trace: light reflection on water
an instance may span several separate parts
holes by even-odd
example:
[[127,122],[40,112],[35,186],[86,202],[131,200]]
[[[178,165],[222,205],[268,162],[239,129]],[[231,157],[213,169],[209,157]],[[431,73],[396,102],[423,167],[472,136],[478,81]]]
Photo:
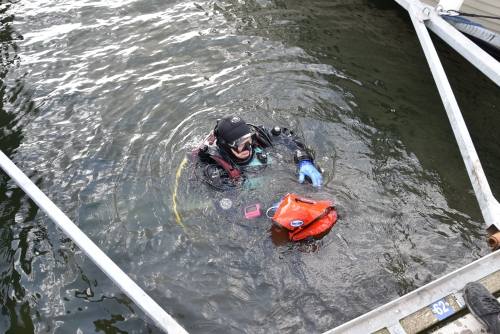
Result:
[[[376,1],[279,1],[175,2],[130,0],[125,2],[89,1],[18,2],[8,9],[15,17],[12,36],[23,35],[23,41],[3,40],[15,56],[3,52],[5,86],[2,113],[5,117],[2,148],[83,231],[189,332],[307,333],[324,332],[488,253],[482,219],[447,119],[411,24],[397,5]],[[39,332],[94,331],[139,333],[156,330],[147,317],[40,212],[6,176],[1,177],[1,237],[3,329]],[[325,171],[322,191],[296,182],[296,170],[289,158],[278,166],[272,181],[263,188],[229,194],[214,193],[194,181],[189,167],[182,170],[178,185],[178,206],[183,224],[177,223],[172,202],[176,172],[185,157],[223,114],[234,111],[251,123],[282,125],[296,130],[313,150],[317,164]],[[335,200],[341,219],[322,240],[299,244],[279,244],[268,220],[247,221],[240,212],[249,202],[272,203],[288,192]],[[484,79],[476,88],[459,84],[470,95],[482,94],[481,113],[499,102],[495,89]],[[446,59],[453,65],[461,60],[437,41]],[[474,73],[466,64],[450,74],[452,82],[463,72]],[[468,110],[479,109],[474,98],[461,97]],[[231,210],[221,208],[218,201],[229,196],[233,200]],[[489,152],[497,149],[475,133]],[[498,165],[490,153],[486,167]]]

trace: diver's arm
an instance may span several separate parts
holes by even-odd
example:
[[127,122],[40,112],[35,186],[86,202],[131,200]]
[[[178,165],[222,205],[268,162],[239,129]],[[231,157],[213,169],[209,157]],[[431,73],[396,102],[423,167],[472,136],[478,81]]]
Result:
[[259,130],[264,131],[266,136],[270,139],[272,143],[279,143],[285,146],[293,152],[294,162],[298,163],[304,160],[307,160],[313,162],[313,158],[303,143],[300,137],[296,136],[293,132],[287,128],[276,126],[273,127],[259,127]]
[[299,176],[298,180],[301,184],[304,182],[306,176],[310,178],[314,186],[321,187],[322,179],[321,175],[314,165],[314,159],[298,136],[294,135],[292,131],[286,128],[276,126],[271,128],[264,128],[268,137],[270,137],[272,141],[280,141],[293,152],[294,162],[299,166]]

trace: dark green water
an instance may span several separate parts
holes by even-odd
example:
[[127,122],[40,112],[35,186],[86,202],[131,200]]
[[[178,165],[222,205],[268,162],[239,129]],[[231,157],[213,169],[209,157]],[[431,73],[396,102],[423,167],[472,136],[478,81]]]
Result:
[[[391,0],[297,1],[236,1],[210,2],[134,0],[112,1],[63,0],[2,2],[0,8],[2,19],[0,147],[97,245],[190,333],[321,333],[382,305],[489,253],[484,223],[453,134],[427,64],[407,13]],[[1,333],[158,333],[153,324],[54,224],[4,173],[0,171],[0,301],[2,305]],[[321,191],[297,183],[292,164],[283,164],[283,174],[265,186],[232,199],[236,212],[252,199],[273,200],[288,192],[332,198],[338,206],[341,218],[327,236],[313,243],[274,245],[268,220],[250,221],[223,213],[216,205],[223,196],[194,185],[188,168],[183,169],[178,182],[178,210],[183,226],[176,221],[172,199],[178,167],[200,138],[227,112],[239,113],[246,121],[259,124],[275,124],[295,129],[314,152],[317,164],[323,169],[324,186]],[[499,194],[499,89],[436,37],[435,42],[494,193]]]

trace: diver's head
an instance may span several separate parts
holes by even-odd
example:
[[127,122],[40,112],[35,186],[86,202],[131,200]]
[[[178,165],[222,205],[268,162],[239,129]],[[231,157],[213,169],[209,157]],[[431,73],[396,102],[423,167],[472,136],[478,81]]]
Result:
[[217,144],[219,148],[237,163],[244,163],[250,160],[253,154],[253,135],[254,133],[250,127],[239,117],[235,115],[227,115],[219,120],[215,130],[215,134],[217,139]]

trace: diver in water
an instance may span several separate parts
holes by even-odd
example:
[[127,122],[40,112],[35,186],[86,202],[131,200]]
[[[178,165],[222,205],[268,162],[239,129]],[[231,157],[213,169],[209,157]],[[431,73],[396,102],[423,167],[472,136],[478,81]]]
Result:
[[227,115],[218,121],[214,129],[193,154],[197,161],[197,176],[212,187],[219,190],[225,190],[244,185],[250,179],[256,176],[270,164],[272,157],[268,157],[268,149],[273,148],[281,152],[285,148],[290,151],[294,161],[298,166],[299,173],[298,180],[302,184],[307,176],[315,187],[321,188],[322,176],[314,165],[312,156],[308,152],[300,139],[289,130],[278,126],[272,127],[257,126],[247,123],[238,116],[234,115]]

